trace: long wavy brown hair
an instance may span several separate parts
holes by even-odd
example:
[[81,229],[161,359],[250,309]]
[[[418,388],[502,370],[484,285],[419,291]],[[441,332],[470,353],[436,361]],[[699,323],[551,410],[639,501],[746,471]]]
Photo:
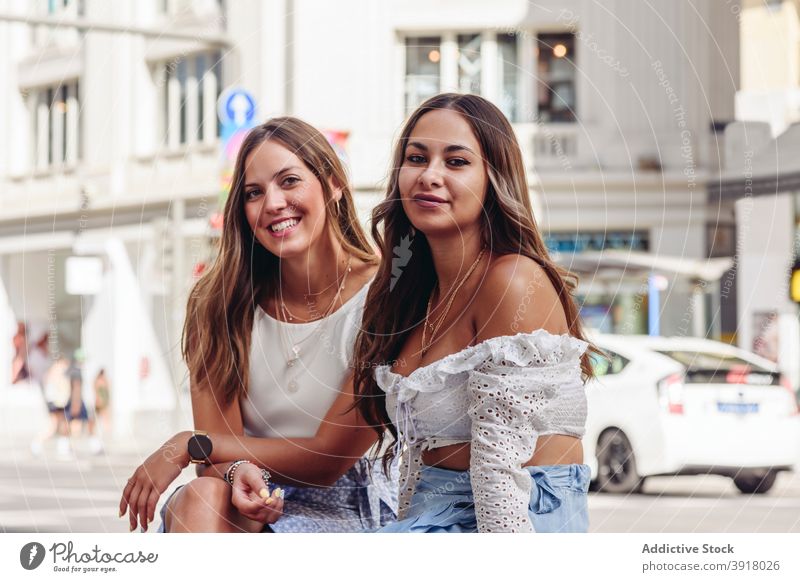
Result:
[[[192,390],[211,388],[219,402],[230,403],[235,399],[247,394],[250,344],[256,301],[279,282],[279,258],[258,244],[246,218],[244,187],[247,160],[251,152],[268,139],[277,142],[294,153],[317,178],[321,185],[326,207],[326,225],[348,254],[374,265],[378,261],[373,248],[359,223],[347,175],[339,158],[325,137],[311,125],[295,117],[276,117],[251,130],[243,142],[235,163],[230,192],[224,208],[224,216],[219,252],[211,267],[197,282],[190,293],[182,337],[182,354],[187,365]],[[342,190],[342,196],[337,203],[330,184]]]
[[[386,198],[374,208],[372,215],[372,233],[382,257],[375,279],[368,292],[361,330],[357,337],[354,352],[354,382],[357,406],[365,420],[377,431],[381,445],[387,428],[397,442],[398,435],[386,411],[385,394],[377,385],[373,371],[377,364],[389,364],[397,357],[409,334],[424,319],[426,305],[436,283],[436,274],[429,246],[423,233],[414,232],[402,205],[398,178],[410,136],[421,117],[430,111],[448,109],[460,113],[469,124],[481,146],[488,178],[481,231],[482,243],[495,254],[519,254],[529,257],[541,265],[557,292],[566,315],[570,336],[585,340],[578,309],[573,299],[578,277],[552,262],[533,215],[522,154],[511,125],[499,109],[484,98],[470,94],[445,93],[430,98],[411,114],[403,127],[394,151]],[[591,345],[580,361],[584,381],[593,376],[589,352],[597,350]],[[383,458],[385,470],[393,456],[393,448],[389,448]],[[402,267],[406,257],[412,257]]]

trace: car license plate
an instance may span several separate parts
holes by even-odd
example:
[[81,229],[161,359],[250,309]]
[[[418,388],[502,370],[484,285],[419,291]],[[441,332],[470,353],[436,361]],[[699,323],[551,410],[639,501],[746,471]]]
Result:
[[758,403],[740,403],[718,402],[717,407],[718,411],[723,413],[744,414],[757,413],[759,409]]

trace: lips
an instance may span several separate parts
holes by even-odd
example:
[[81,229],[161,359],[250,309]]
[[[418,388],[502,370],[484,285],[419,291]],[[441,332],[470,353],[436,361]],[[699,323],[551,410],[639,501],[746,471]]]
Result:
[[283,218],[277,219],[270,223],[267,228],[273,232],[278,232],[294,226],[301,221],[301,217],[285,217]]
[[272,221],[266,228],[267,232],[274,237],[283,237],[288,235],[295,230],[302,219],[302,217],[298,216],[296,217],[283,217]]
[[418,200],[423,200],[432,202],[443,203],[447,202],[446,200],[440,197],[436,196],[432,194],[424,194],[420,193],[413,196],[413,199]]
[[413,196],[412,198],[415,203],[419,206],[426,208],[435,208],[447,203],[447,200],[432,194],[425,194],[421,193]]

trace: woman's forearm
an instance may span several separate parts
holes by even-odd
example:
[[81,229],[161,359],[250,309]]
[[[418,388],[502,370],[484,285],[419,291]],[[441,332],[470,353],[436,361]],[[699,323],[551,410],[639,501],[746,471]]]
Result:
[[212,436],[213,450],[210,460],[214,463],[230,462],[239,459],[246,459],[270,471],[274,482],[287,485],[304,486],[330,486],[354,464],[357,458],[348,458],[328,450],[324,443],[315,437],[284,439],[251,437],[220,434]]
[[216,463],[211,465],[197,464],[196,467],[196,473],[198,477],[216,477],[224,480],[225,476],[225,473],[231,465],[231,462]]
[[[355,457],[343,455],[330,449],[325,443],[316,437],[287,439],[252,437],[218,433],[208,433],[213,445],[209,459],[213,465],[200,469],[205,476],[222,477],[232,461],[246,459],[261,467],[269,470],[273,481],[280,484],[300,486],[330,486],[354,464],[360,456]],[[191,431],[185,431],[181,440],[187,440],[192,435]]]

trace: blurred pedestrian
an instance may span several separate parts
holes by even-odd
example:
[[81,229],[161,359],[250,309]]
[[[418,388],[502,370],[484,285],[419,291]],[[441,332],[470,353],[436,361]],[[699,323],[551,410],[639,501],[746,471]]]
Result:
[[24,380],[28,379],[29,375],[27,364],[27,331],[25,322],[18,322],[17,327],[17,331],[12,340],[14,350],[14,354],[12,362],[12,372],[11,383],[15,384]]
[[70,433],[74,436],[88,420],[88,413],[83,398],[82,393],[83,379],[81,367],[82,367],[83,355],[82,351],[79,349],[74,351],[67,373],[70,384],[70,398],[65,410],[65,415],[70,426]]
[[42,453],[44,442],[57,434],[58,422],[57,415],[53,414],[48,403],[45,388],[48,371],[51,365],[51,359],[48,347],[48,332],[46,328],[31,332],[30,336],[34,341],[29,347],[27,360],[31,383],[37,385],[41,391],[44,403],[48,408],[48,418],[46,426],[40,434],[31,442],[31,452],[37,456]]
[[94,383],[94,419],[98,424],[100,436],[110,434],[110,386],[105,368],[101,368],[95,378]]
[[[70,400],[71,392],[71,385],[67,373],[69,367],[69,361],[61,355],[50,367],[45,378],[45,387],[44,394],[50,417],[51,426],[59,436],[56,445],[57,456],[64,458],[71,457],[71,449],[69,441],[68,421],[66,417],[65,410]],[[31,451],[35,453],[41,452],[34,445]]]
[[92,453],[97,454],[103,451],[102,443],[95,434],[95,416],[90,414],[83,398],[83,377],[82,366],[85,359],[83,350],[79,348],[74,352],[73,357],[67,372],[70,384],[70,399],[65,410],[65,415],[70,428],[70,434],[74,437],[85,435],[89,437],[89,447]]
[[28,344],[27,355],[27,368],[30,382],[36,384],[43,392],[46,374],[51,364],[51,358],[48,347],[49,335],[46,328],[41,327],[37,328],[32,328],[28,335],[32,341]]

